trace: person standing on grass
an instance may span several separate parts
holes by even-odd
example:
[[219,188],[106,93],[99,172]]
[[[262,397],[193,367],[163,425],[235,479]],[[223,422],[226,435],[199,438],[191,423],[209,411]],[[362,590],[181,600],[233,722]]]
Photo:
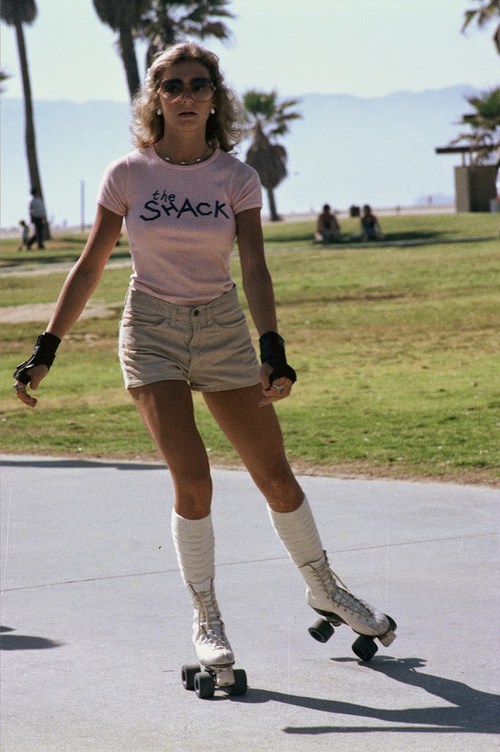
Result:
[[[38,402],[27,390],[28,383],[36,391],[51,366],[60,341],[74,325],[98,283],[126,219],[133,269],[120,329],[119,352],[126,388],[168,467],[174,483],[175,501],[171,516],[172,534],[181,572],[194,606],[193,641],[198,659],[204,666],[232,665],[234,659],[215,596],[214,534],[211,514],[212,482],[207,453],[194,420],[192,391],[200,391],[213,416],[238,453],[267,502],[272,525],[307,583],[307,601],[313,608],[334,614],[362,634],[383,635],[390,629],[388,618],[346,590],[330,569],[310,506],[288,463],[274,404],[288,397],[297,376],[286,360],[284,341],[278,332],[272,282],[265,260],[261,222],[261,189],[256,172],[230,154],[239,137],[236,102],[220,71],[217,56],[194,43],[179,44],[158,55],[148,71],[144,91],[135,99],[133,129],[137,149],[108,166],[100,187],[95,221],[84,251],[65,282],[46,331],[39,336],[32,356],[15,370],[17,398],[32,408]],[[262,366],[258,363],[230,269],[233,240],[237,239],[244,291],[258,333]]]
[[18,252],[25,249],[30,250],[29,241],[29,227],[26,222],[22,219],[18,223],[21,229],[21,233],[20,244],[18,248]]
[[35,231],[28,242],[28,250],[36,242],[39,249],[44,249],[44,235],[46,223],[46,214],[43,200],[41,196],[40,191],[37,187],[32,187],[32,198],[29,204],[29,212],[31,221],[34,226]]

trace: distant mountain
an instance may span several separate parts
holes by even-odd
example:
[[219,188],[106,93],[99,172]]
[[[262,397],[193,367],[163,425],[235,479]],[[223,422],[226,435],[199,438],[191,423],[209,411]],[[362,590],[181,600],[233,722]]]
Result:
[[[397,92],[383,97],[363,98],[337,94],[323,95],[310,94],[300,97],[301,120],[295,121],[284,143],[289,156],[289,176],[276,191],[278,210],[283,213],[316,212],[325,201],[338,209],[346,209],[352,204],[370,203],[376,207],[410,206],[433,197],[434,201],[453,200],[453,167],[457,158],[435,155],[434,147],[448,143],[458,132],[457,122],[467,107],[465,97],[475,92],[471,87],[464,85],[417,93]],[[47,208],[56,224],[79,225],[82,217],[88,225],[94,217],[96,193],[101,175],[108,162],[131,150],[128,104],[97,101],[84,103],[39,101],[35,103],[37,143]],[[24,118],[22,100],[2,99],[0,129],[2,150],[0,223],[3,228],[13,226],[26,214],[29,186],[24,147]],[[245,149],[243,144],[239,155],[244,159]]]
[[369,203],[381,207],[414,205],[423,197],[446,197],[452,202],[454,194],[453,167],[457,158],[435,155],[434,147],[448,143],[458,132],[457,122],[467,107],[465,99],[473,90],[465,85],[438,90],[425,91],[421,93],[399,92],[383,97],[366,99],[344,95],[309,95],[302,98],[303,119],[294,123],[286,144],[289,155],[289,180],[278,190],[279,205],[317,209],[324,200],[338,208],[345,208],[353,204]]
[[[84,181],[85,205],[85,222],[91,223],[95,209],[95,197],[102,172],[108,162],[131,150],[132,146],[128,128],[129,118],[129,104],[98,101],[83,104],[65,101],[36,101],[35,106],[35,122],[38,154],[45,198],[48,212],[57,224],[79,225],[81,218],[81,181]],[[24,146],[24,111],[22,99],[3,99],[1,107],[0,131],[2,148],[0,226],[6,227],[16,224],[27,212],[30,186]]]

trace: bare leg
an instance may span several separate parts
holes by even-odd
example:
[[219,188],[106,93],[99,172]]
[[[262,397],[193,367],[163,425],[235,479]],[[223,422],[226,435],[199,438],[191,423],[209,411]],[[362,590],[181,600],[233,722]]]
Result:
[[191,392],[187,383],[182,381],[164,381],[129,390],[133,400],[156,445],[162,454],[170,471],[176,492],[175,510],[182,518],[195,520],[206,517],[210,513],[212,493],[212,484],[207,453],[195,424]]
[[[272,406],[258,407],[261,396],[260,386],[205,394],[205,401],[221,428],[238,452],[255,482],[266,498],[274,528],[306,581],[308,603],[314,609],[344,621],[361,634],[385,635],[390,626],[388,618],[348,592],[330,569],[319,538],[311,511],[286,459],[280,427]],[[194,421],[193,406],[189,386],[181,381],[168,381],[130,390],[137,407],[170,469],[176,490],[175,510],[180,519],[174,519],[173,530],[181,571],[192,595],[195,616],[193,639],[198,657],[207,664],[234,660],[217,607],[213,585],[213,531],[209,520],[212,490],[208,458]],[[186,576],[191,566],[208,574],[206,582],[192,583]]]
[[130,393],[152,437],[165,459],[174,483],[176,496],[171,522],[173,539],[181,574],[193,602],[193,642],[198,660],[205,666],[231,666],[234,662],[234,655],[226,636],[215,593],[214,533],[210,514],[212,486],[207,455],[194,420],[192,397],[189,387],[184,381],[163,381],[143,387],[131,389]]
[[277,512],[291,512],[301,505],[304,495],[292,472],[285,454],[282,433],[273,406],[259,407],[258,404],[262,397],[260,385],[251,387],[221,392],[208,392],[203,395],[207,405],[215,419],[240,456],[256,484],[264,495],[270,507]]

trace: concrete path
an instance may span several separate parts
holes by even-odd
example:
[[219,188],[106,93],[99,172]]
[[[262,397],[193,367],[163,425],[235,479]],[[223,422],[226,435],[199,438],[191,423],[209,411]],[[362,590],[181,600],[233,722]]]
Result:
[[306,631],[315,616],[304,602],[302,581],[271,529],[262,499],[244,472],[214,471],[218,597],[239,667],[246,668],[250,687],[244,698],[218,694],[213,700],[200,700],[180,684],[180,666],[193,661],[190,603],[180,579],[169,531],[172,490],[169,473],[158,466],[3,456],[0,472],[2,511],[2,664],[1,751],[6,752],[299,752],[322,750],[377,752],[499,750],[500,744],[499,663],[499,491],[480,487],[302,477],[334,570],[358,593],[392,615],[398,622],[398,639],[365,665],[351,653],[352,631],[342,626],[325,646],[313,641]]

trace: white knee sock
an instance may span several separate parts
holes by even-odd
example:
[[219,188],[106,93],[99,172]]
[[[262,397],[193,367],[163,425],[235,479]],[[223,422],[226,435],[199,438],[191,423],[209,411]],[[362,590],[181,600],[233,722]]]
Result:
[[268,505],[269,515],[273,526],[278,536],[287,550],[294,563],[299,567],[319,560],[323,554],[323,548],[312,512],[305,495],[302,504],[295,511],[282,513],[273,511]]
[[209,578],[213,579],[215,574],[214,553],[214,536],[211,513],[204,518],[196,520],[185,519],[172,510],[171,523],[172,536],[182,576],[185,583],[200,584]]

